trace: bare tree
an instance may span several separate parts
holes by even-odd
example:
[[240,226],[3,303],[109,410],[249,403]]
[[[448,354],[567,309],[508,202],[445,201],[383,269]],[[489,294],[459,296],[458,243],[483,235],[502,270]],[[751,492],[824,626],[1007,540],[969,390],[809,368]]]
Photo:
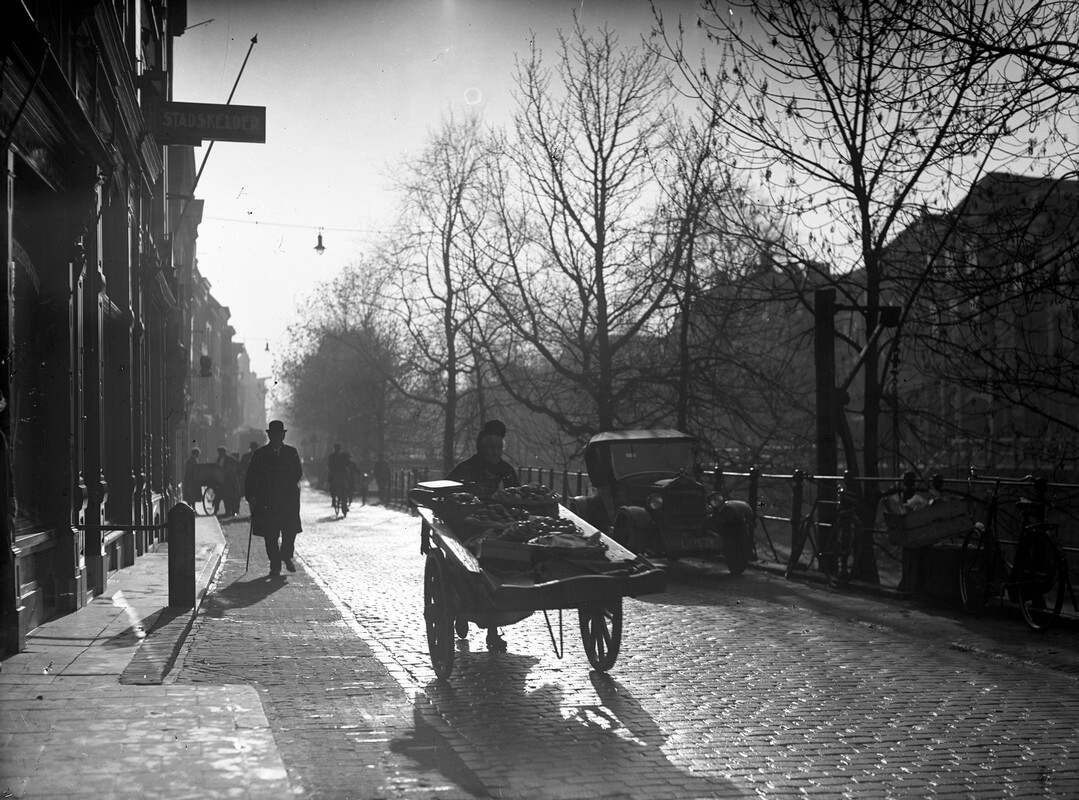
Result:
[[1007,64],[1018,64],[1053,91],[1062,95],[1079,93],[1079,10],[1071,0],[999,0],[995,2],[968,2],[909,8],[904,13],[905,20],[914,27],[939,39],[982,50],[991,58],[996,58]]
[[811,427],[806,398],[812,398],[812,381],[807,381],[806,362],[802,356],[811,326],[789,295],[788,277],[777,269],[770,254],[784,234],[727,165],[718,156],[719,127],[706,114],[700,119],[673,122],[659,179],[665,195],[660,223],[668,229],[662,239],[671,250],[667,259],[679,268],[679,280],[674,292],[676,317],[669,343],[670,378],[678,428],[700,435],[704,449],[723,461],[764,465],[781,454],[790,457],[795,444]]
[[282,365],[282,379],[288,385],[290,414],[302,428],[320,432],[347,445],[361,460],[370,461],[386,451],[388,442],[398,443],[402,452],[418,442],[408,440],[408,432],[420,429],[416,417],[422,411],[402,400],[395,387],[400,381],[396,323],[379,304],[378,290],[385,278],[365,263],[347,268],[312,294],[319,301],[303,304],[299,321],[290,328],[291,348]]
[[402,350],[401,374],[410,378],[397,384],[403,395],[438,410],[442,420],[441,449],[443,468],[448,471],[454,464],[462,394],[480,383],[474,339],[477,308],[483,305],[474,276],[486,269],[477,241],[477,229],[487,217],[489,161],[497,157],[478,115],[460,120],[450,113],[417,156],[406,160],[398,184],[402,199],[398,236],[385,247],[383,258],[393,266],[394,279],[384,307],[397,316],[408,343]]
[[549,69],[536,46],[517,66],[518,110],[506,154],[491,177],[492,191],[498,202],[487,245],[494,267],[477,275],[489,292],[490,308],[484,319],[486,356],[500,383],[519,404],[554,421],[568,436],[581,439],[596,431],[645,423],[657,412],[636,413],[638,395],[656,378],[651,342],[668,332],[657,330],[658,312],[671,303],[679,264],[660,258],[650,223],[660,196],[655,180],[654,161],[663,144],[664,113],[669,101],[667,78],[657,56],[639,49],[620,49],[615,35],[607,29],[589,35],[578,24],[570,35],[562,36],[556,67]]
[[879,333],[885,287],[884,252],[891,238],[921,217],[926,207],[952,206],[981,173],[998,162],[1031,155],[1020,132],[1027,126],[1039,127],[1056,114],[1056,93],[1029,71],[1008,69],[976,42],[944,39],[912,21],[950,4],[917,0],[791,0],[787,2],[705,2],[697,20],[713,48],[698,61],[657,12],[657,28],[667,54],[678,68],[684,89],[709,107],[722,129],[731,167],[754,174],[779,210],[797,220],[802,234],[791,242],[787,262],[799,270],[823,266],[813,288],[828,280],[859,320],[850,341],[858,355],[845,363],[861,372],[861,470],[866,476],[878,476],[880,457],[879,429],[884,372],[894,339]]
[[[890,254],[897,279],[918,273],[903,263],[912,259],[923,263],[928,254],[937,267],[911,307],[904,328],[905,349],[921,374],[941,387],[933,396],[912,396],[905,405],[908,433],[931,446],[921,450],[923,461],[936,467],[954,465],[940,446],[943,441],[975,463],[1029,470],[1041,463],[1074,470],[1079,456],[1079,382],[1079,240],[1073,226],[1079,211],[1079,182],[992,174],[978,183],[960,206],[947,215],[928,215],[921,225],[895,243]],[[915,387],[925,384],[914,379],[907,368],[901,377]]]
[[[1029,76],[1057,96],[1058,123],[1022,130],[1027,157],[1037,157],[1040,176],[990,174],[975,184],[959,206],[942,214],[928,215],[916,233],[923,262],[927,253],[938,267],[925,282],[924,295],[906,326],[905,341],[920,355],[920,369],[953,388],[952,409],[907,399],[903,409],[916,417],[906,427],[911,434],[938,445],[920,451],[926,460],[939,465],[942,435],[959,446],[972,464],[1009,465],[1020,473],[1054,464],[1054,472],[1072,478],[1079,473],[1079,415],[1075,411],[1079,390],[1074,379],[1079,360],[1079,318],[1075,317],[1078,240],[1074,233],[1079,185],[1073,139],[1077,118],[1079,86],[1079,5],[1058,0],[1030,2],[952,3],[909,11],[909,23],[941,39],[979,48],[1004,71]],[[907,258],[910,243],[905,241],[895,260]]]

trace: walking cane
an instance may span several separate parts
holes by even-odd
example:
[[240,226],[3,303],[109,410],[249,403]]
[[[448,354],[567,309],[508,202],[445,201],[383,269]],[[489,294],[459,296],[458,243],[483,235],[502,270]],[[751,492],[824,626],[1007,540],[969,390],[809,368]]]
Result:
[[250,559],[250,553],[253,530],[253,522],[254,512],[252,509],[249,516],[249,536],[247,550],[247,555],[245,565],[245,575],[248,570]]

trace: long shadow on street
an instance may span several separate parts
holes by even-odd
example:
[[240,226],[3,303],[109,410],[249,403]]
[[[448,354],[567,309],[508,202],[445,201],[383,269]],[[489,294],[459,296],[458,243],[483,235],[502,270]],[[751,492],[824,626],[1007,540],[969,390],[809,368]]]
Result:
[[533,674],[538,658],[508,653],[464,660],[449,682],[432,681],[423,691],[446,724],[469,743],[473,770],[493,796],[511,796],[522,787],[529,787],[531,797],[648,797],[673,791],[684,797],[742,796],[734,783],[719,777],[692,773],[671,763],[664,752],[665,734],[627,687],[611,677],[594,671],[589,674],[593,691],[569,691],[556,675],[547,680]]

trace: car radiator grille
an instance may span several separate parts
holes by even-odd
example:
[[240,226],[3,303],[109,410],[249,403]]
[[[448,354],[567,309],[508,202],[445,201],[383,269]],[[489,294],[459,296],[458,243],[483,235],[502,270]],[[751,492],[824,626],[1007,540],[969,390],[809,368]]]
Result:
[[673,493],[664,496],[664,504],[661,517],[661,524],[664,529],[668,529],[700,531],[704,523],[705,513],[703,499],[699,494],[677,494]]

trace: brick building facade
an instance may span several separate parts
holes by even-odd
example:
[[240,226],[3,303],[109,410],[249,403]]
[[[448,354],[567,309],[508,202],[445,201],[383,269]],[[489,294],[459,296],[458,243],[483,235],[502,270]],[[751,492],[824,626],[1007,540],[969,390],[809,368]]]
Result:
[[[156,100],[171,99],[172,42],[187,26],[183,0],[117,0],[95,3],[40,1],[5,4],[0,27],[0,130],[4,137],[5,219],[0,231],[5,273],[0,411],[3,540],[0,555],[0,656],[22,650],[26,633],[45,619],[79,609],[106,588],[111,574],[149,550],[165,535],[162,525],[171,506],[178,501],[181,472],[192,434],[188,421],[213,398],[208,437],[223,444],[240,424],[238,387],[252,376],[242,374],[227,310],[215,301],[197,272],[195,244],[203,204],[193,198],[195,166],[192,146],[161,146],[147,130],[145,107]],[[211,377],[196,386],[193,367],[204,353],[216,358]]]

